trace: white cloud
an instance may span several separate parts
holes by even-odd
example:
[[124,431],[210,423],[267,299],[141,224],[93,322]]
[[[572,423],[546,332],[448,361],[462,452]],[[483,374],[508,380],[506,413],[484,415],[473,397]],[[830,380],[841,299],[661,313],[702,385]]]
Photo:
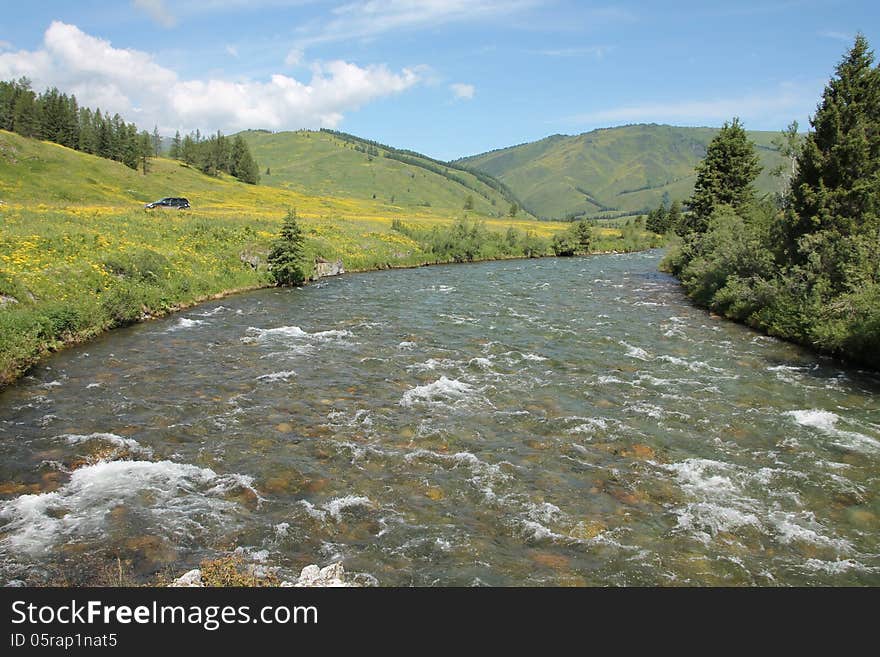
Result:
[[29,76],[37,89],[54,86],[76,96],[81,105],[116,113],[146,129],[157,123],[163,132],[186,131],[196,128],[228,132],[248,128],[288,129],[338,126],[345,114],[379,98],[402,92],[420,82],[418,69],[405,69],[395,73],[384,66],[360,66],[342,61],[319,62],[312,65],[311,78],[307,83],[282,74],[272,75],[268,81],[207,79],[182,80],[175,71],[159,65],[150,54],[135,50],[115,48],[110,42],[87,34],[75,26],[55,21],[47,30],[41,50],[0,53],[0,80]]
[[11,42],[3,40],[0,40],[0,51],[5,50],[9,50],[13,48],[13,46]]
[[175,26],[177,22],[175,16],[173,16],[165,5],[164,0],[133,0],[132,4],[138,9],[148,14],[152,20],[163,27],[170,28]]
[[829,30],[817,33],[821,37],[828,38],[843,41],[849,43],[853,43],[856,35],[838,31]]
[[456,83],[449,85],[456,99],[460,99],[469,100],[473,98],[475,94],[475,89],[474,85],[462,83]]
[[233,45],[227,44],[225,47],[226,52],[231,56],[237,58],[239,55],[237,48]]
[[586,46],[584,47],[576,47],[549,49],[530,51],[534,54],[553,57],[577,57],[587,55],[600,59],[604,57],[612,48],[605,46]]
[[285,59],[285,66],[289,68],[293,68],[297,66],[302,63],[304,54],[302,50],[298,49],[291,49],[288,53]]
[[344,40],[372,38],[391,31],[411,29],[433,28],[443,24],[458,22],[472,22],[517,13],[541,4],[543,0],[359,0],[337,7],[332,11],[333,19],[316,22],[300,28],[299,46],[304,48],[313,45]]
[[784,125],[793,118],[802,119],[813,109],[821,93],[822,82],[805,84],[783,84],[765,93],[705,100],[687,100],[630,105],[579,114],[569,118],[566,122],[581,125],[605,126],[632,123],[667,123],[693,125],[717,125],[736,116],[757,129],[755,124],[765,125],[774,124]]

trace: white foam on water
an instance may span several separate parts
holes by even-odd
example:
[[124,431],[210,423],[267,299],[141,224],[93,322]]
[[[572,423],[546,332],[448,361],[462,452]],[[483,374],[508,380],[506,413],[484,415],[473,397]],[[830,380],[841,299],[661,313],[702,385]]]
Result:
[[[709,544],[719,532],[735,532],[742,529],[754,529],[782,543],[804,542],[832,549],[841,554],[852,553],[852,545],[847,540],[827,535],[827,529],[818,522],[812,512],[803,510],[787,511],[780,507],[780,501],[787,500],[797,507],[801,505],[797,490],[784,490],[768,484],[777,471],[766,467],[753,471],[737,465],[706,459],[695,459],[659,466],[675,474],[680,487],[694,500],[675,510],[679,528],[688,532],[703,543]],[[773,501],[765,502],[748,494],[747,487],[772,493]],[[786,475],[794,474],[785,470]]]
[[173,332],[186,329],[194,328],[205,324],[206,322],[202,320],[183,318],[179,318],[177,323],[168,328],[166,332]]
[[328,422],[331,426],[338,427],[356,427],[360,428],[372,426],[373,422],[368,409],[357,409],[353,414],[345,411],[331,411],[327,416]]
[[195,314],[201,317],[210,317],[215,316],[229,309],[221,305],[209,311],[205,311],[200,313]]
[[697,538],[705,543],[709,543],[714,535],[720,532],[731,532],[743,527],[750,526],[762,531],[762,525],[757,515],[729,506],[708,502],[688,503],[684,508],[677,510],[679,528],[690,532]]
[[240,340],[245,343],[261,343],[273,341],[303,340],[313,343],[324,343],[334,341],[341,341],[352,336],[351,332],[347,330],[328,330],[309,333],[297,326],[284,326],[268,329],[262,329],[250,326],[246,330],[247,335]]
[[415,387],[405,391],[399,403],[405,407],[411,407],[416,404],[441,405],[446,405],[450,402],[455,403],[464,403],[476,401],[478,397],[476,389],[471,385],[456,379],[450,379],[442,375],[441,378],[431,383]]
[[468,360],[468,365],[472,365],[479,368],[484,369],[490,369],[492,366],[492,361],[490,358],[480,357],[476,357]]
[[532,361],[539,362],[546,361],[548,358],[532,353],[522,353],[522,358],[527,361]]
[[115,434],[109,433],[93,433],[88,435],[70,434],[63,434],[56,438],[65,440],[69,444],[76,445],[94,441],[106,443],[113,445],[117,447],[148,456],[152,456],[152,449],[140,445],[136,440],[129,438],[124,438]]
[[867,566],[852,558],[829,561],[814,558],[810,558],[803,565],[811,571],[822,572],[833,575],[843,574],[851,571],[870,572],[876,572],[880,569]]
[[814,427],[827,432],[835,431],[835,425],[839,418],[835,413],[827,411],[814,409],[810,410],[798,410],[786,412],[785,415],[792,417],[797,423],[806,426]]
[[148,514],[155,525],[145,531],[164,531],[180,537],[189,536],[200,531],[205,520],[228,525],[237,505],[223,498],[220,493],[231,490],[237,483],[234,476],[220,476],[210,469],[167,461],[107,461],[79,468],[73,472],[69,481],[55,492],[19,496],[0,506],[0,518],[6,519],[2,543],[14,550],[34,555],[49,552],[56,543],[67,540],[74,541],[103,537],[110,512],[118,506],[131,506],[141,514]]
[[281,371],[259,376],[256,380],[267,382],[286,381],[292,377],[296,376],[296,372],[292,370],[287,371]]
[[452,314],[439,313],[437,316],[452,320],[452,323],[456,325],[462,325],[468,323],[474,324],[479,323],[479,319],[471,317]]
[[326,511],[317,508],[313,504],[306,500],[300,500],[299,503],[304,509],[307,514],[311,517],[322,522],[326,520]]
[[552,503],[544,502],[539,504],[531,503],[527,504],[527,514],[530,519],[538,522],[549,523],[559,519],[562,514],[561,509]]
[[91,389],[103,387],[101,383],[93,382],[95,383],[89,383],[86,387],[86,389]]
[[290,526],[290,524],[286,522],[282,522],[273,526],[274,534],[279,538],[287,537]]
[[401,341],[397,346],[398,349],[403,350],[411,350],[417,346],[417,342],[407,341]]
[[368,498],[363,496],[350,495],[339,498],[336,498],[323,505],[323,509],[327,512],[332,519],[338,522],[342,519],[342,513],[353,508],[373,508],[375,504]]
[[625,405],[625,409],[656,419],[662,419],[669,416],[673,416],[685,420],[689,420],[690,416],[685,413],[669,410],[653,404],[645,403],[635,403]]
[[456,365],[456,361],[449,359],[441,359],[429,358],[428,360],[421,363],[417,363],[406,367],[408,371],[420,372],[424,372],[436,370],[438,368],[450,368]]
[[875,452],[880,451],[880,441],[866,435],[856,432],[838,429],[836,425],[841,419],[838,415],[832,412],[818,409],[809,409],[807,410],[797,410],[785,412],[784,415],[792,418],[797,424],[816,429],[829,436],[838,439],[833,443],[842,448],[863,452]]
[[[667,355],[661,355],[656,358],[658,360],[685,367],[694,372],[707,371],[718,373],[725,373],[724,369],[712,366],[702,361],[689,361],[675,356]],[[732,374],[732,378],[736,378],[736,376]]]
[[521,520],[520,523],[524,537],[528,540],[537,542],[547,540],[570,542],[575,541],[571,537],[565,536],[561,534],[554,532],[539,522],[532,520]]
[[577,418],[584,421],[583,422],[573,427],[566,430],[566,433],[573,434],[590,434],[594,433],[598,430],[606,430],[608,427],[606,420],[601,418],[590,417],[592,418]]
[[639,347],[631,345],[624,341],[619,341],[619,345],[626,347],[626,355],[629,357],[645,361],[651,360],[651,358],[645,350]]
[[495,485],[508,479],[508,475],[502,472],[499,464],[492,464],[482,460],[472,453],[468,452],[459,452],[451,455],[440,453],[425,449],[418,449],[405,455],[404,460],[411,462],[416,460],[446,463],[451,463],[454,469],[460,466],[467,468],[472,475],[468,480],[471,485],[482,493],[487,501],[494,501],[498,499],[494,489]]
[[814,514],[808,511],[794,513],[779,511],[770,512],[769,518],[776,532],[778,540],[786,544],[794,542],[803,542],[834,549],[839,553],[848,553],[852,551],[852,544],[845,539],[833,538],[826,536],[822,533],[825,529],[817,521]]

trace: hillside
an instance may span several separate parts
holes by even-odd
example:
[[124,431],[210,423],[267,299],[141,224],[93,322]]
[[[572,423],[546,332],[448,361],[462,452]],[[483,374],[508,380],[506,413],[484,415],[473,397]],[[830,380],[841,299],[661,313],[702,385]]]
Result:
[[[477,169],[496,177],[512,189],[531,213],[542,218],[561,218],[574,215],[596,216],[631,213],[658,206],[667,193],[669,199],[685,199],[692,191],[695,178],[694,168],[705,154],[707,145],[717,133],[718,129],[679,127],[651,124],[601,129],[573,136],[554,135],[538,141],[519,145],[461,159],[456,163]],[[771,141],[779,133],[751,131],[748,136],[756,143],[765,170],[756,182],[761,192],[777,191],[781,183],[767,173],[782,160]]]
[[506,216],[511,203],[520,203],[507,188],[489,175],[470,172],[455,165],[438,161],[417,153],[398,149],[343,133],[328,131],[265,132],[252,130],[239,133],[246,141],[260,166],[261,184],[315,195],[377,201],[402,209],[432,209],[457,214],[463,210],[469,197],[475,213],[497,217]]
[[[211,177],[178,162],[161,158],[151,160],[147,175],[110,160],[0,130],[0,387],[18,377],[44,353],[69,343],[88,339],[109,328],[168,312],[218,294],[272,284],[265,260],[289,207],[297,210],[305,240],[304,266],[310,270],[313,258],[341,259],[349,271],[456,261],[549,254],[551,238],[569,225],[506,217],[500,218],[435,207],[402,207],[379,200],[323,196],[262,185],[248,185],[228,177]],[[645,248],[653,237],[607,229],[596,232],[595,250]],[[167,196],[185,196],[192,202],[192,210],[143,210],[143,203]]]

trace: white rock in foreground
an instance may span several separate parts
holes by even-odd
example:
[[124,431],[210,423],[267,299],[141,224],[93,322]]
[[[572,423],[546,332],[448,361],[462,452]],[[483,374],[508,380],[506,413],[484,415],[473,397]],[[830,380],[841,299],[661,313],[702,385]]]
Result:
[[282,582],[281,587],[348,587],[357,586],[356,583],[346,581],[344,568],[341,562],[337,562],[328,566],[321,568],[313,564],[303,568],[299,577],[295,582]]
[[201,578],[201,571],[198,569],[192,569],[174,580],[170,586],[173,587],[204,587],[205,585]]

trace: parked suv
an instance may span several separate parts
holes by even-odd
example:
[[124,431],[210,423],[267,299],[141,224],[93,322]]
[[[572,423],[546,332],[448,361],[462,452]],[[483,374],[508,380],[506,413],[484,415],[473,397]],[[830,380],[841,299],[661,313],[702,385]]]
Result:
[[162,208],[189,209],[190,205],[189,201],[185,198],[179,197],[168,197],[145,205],[145,209],[150,209],[158,207]]

